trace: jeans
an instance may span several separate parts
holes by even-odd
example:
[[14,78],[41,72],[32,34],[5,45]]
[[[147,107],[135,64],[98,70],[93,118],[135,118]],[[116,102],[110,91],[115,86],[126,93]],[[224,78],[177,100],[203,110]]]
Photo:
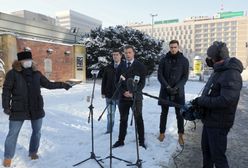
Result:
[[[20,130],[24,122],[24,120],[20,121],[14,121],[10,120],[9,123],[9,131],[5,141],[5,145],[4,158],[7,159],[11,159],[14,157],[16,146],[17,141]],[[35,120],[31,120],[32,132],[32,133],[29,146],[29,154],[36,153],[37,153],[39,147],[41,134],[42,118],[41,119]]]
[[[107,118],[107,131],[108,133],[112,131],[114,126],[115,117],[116,105],[118,104],[118,100],[111,100],[110,98],[106,98],[106,105],[109,105],[107,111],[108,111]],[[111,112],[112,110],[112,129],[111,126],[111,115],[110,117]]]
[[202,134],[202,138],[201,142],[203,157],[203,168],[213,168],[214,166],[217,168],[229,168],[228,162],[225,154],[227,146],[227,137],[229,130],[229,128],[213,128],[204,126],[203,129]]

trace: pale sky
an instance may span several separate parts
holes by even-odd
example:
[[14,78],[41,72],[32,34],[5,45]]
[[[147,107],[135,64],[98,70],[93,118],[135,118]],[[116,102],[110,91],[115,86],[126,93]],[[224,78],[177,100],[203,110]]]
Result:
[[151,18],[150,14],[158,14],[158,16],[154,18],[154,21],[161,20],[173,19],[177,19],[177,18],[181,20],[187,17],[194,16],[212,16],[221,10],[222,3],[225,11],[248,11],[248,0],[176,0],[109,0],[21,0],[0,0],[1,3],[0,8],[0,12],[8,13],[19,10],[27,10],[47,15],[55,18],[55,12],[71,9],[83,14],[90,16],[102,21],[104,27],[109,26],[122,25],[128,22],[136,22],[151,23]]

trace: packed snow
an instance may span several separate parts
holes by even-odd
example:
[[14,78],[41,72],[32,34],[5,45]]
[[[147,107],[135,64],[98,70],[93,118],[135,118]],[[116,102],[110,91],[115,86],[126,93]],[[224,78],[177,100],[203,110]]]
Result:
[[[41,142],[38,155],[41,157],[37,160],[31,160],[28,156],[28,147],[31,131],[30,122],[26,121],[23,126],[19,135],[15,156],[12,162],[12,167],[19,168],[70,168],[75,164],[90,157],[91,147],[91,125],[88,123],[89,109],[90,102],[87,102],[87,97],[91,95],[93,84],[91,80],[75,86],[67,92],[63,89],[59,90],[50,90],[42,89],[42,94],[44,98],[46,115],[43,122]],[[159,134],[160,106],[157,105],[157,101],[148,97],[144,97],[143,106],[143,116],[145,128],[145,139],[147,146],[147,151],[140,146],[140,157],[143,161],[143,168],[159,168],[168,165],[173,153],[179,149],[177,131],[176,119],[174,111],[174,108],[170,108],[170,112],[168,116],[166,135],[164,142],[160,142],[156,139]],[[109,134],[104,134],[106,130],[106,112],[101,120],[97,121],[105,106],[105,100],[101,98],[101,91],[100,81],[97,81],[93,103],[94,109],[94,122],[95,154],[100,157],[99,159],[109,156]],[[120,158],[136,163],[136,150],[134,126],[130,126],[131,112],[129,113],[129,124],[126,137],[125,146],[119,148],[113,149],[113,155]],[[0,120],[0,153],[1,157],[0,160],[2,163],[4,150],[4,143],[8,129],[8,116],[2,113]],[[205,83],[190,81],[186,85],[186,101],[196,97]],[[160,86],[156,78],[154,77],[150,79],[150,84],[145,87],[144,91],[153,95],[158,96]],[[119,121],[119,113],[117,109],[115,120],[115,124],[113,132],[113,143],[118,139]],[[92,159],[77,166],[78,168],[96,168],[100,166]],[[120,168],[126,167],[126,163],[113,158],[113,167]],[[101,164],[105,167],[109,167],[109,158]]]

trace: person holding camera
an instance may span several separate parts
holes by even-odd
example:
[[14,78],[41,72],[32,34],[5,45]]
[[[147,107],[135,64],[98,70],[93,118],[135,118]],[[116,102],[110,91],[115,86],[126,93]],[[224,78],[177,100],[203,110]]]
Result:
[[[159,65],[158,72],[158,79],[161,85],[160,91],[159,98],[171,101],[178,104],[184,105],[185,103],[185,97],[184,86],[186,83],[188,79],[189,69],[189,63],[187,59],[179,50],[179,42],[176,40],[172,40],[169,44],[170,50],[161,60]],[[158,101],[159,105],[161,105],[162,111],[160,117],[160,134],[158,138],[161,142],[164,140],[167,121],[167,118],[169,107],[168,105],[164,104],[163,105],[161,101]],[[182,116],[180,114],[180,108],[175,107],[175,109],[177,121],[178,132],[179,136],[178,141],[180,145],[184,145],[183,133],[184,135],[184,120]]]
[[242,63],[235,57],[229,58],[229,54],[228,49],[225,43],[216,41],[208,48],[207,53],[206,64],[210,67],[212,67],[214,71],[205,86],[201,96],[196,98],[192,101],[192,105],[204,112],[202,120],[203,124],[203,129],[202,134],[201,145],[203,156],[203,168],[213,168],[214,166],[217,168],[229,168],[228,162],[225,154],[227,145],[227,136],[231,127],[233,126],[236,111],[242,87],[242,80],[241,73],[243,69]]
[[[118,94],[117,96],[113,98],[113,95],[116,89],[115,83],[115,79],[116,71],[121,62],[122,54],[122,52],[118,49],[114,49],[112,53],[113,63],[107,66],[104,70],[102,81],[101,89],[102,97],[106,99],[106,105],[108,106],[107,111],[108,111],[107,118],[107,129],[106,134],[110,133],[113,130],[115,118],[116,105],[118,104]],[[112,121],[110,121],[110,116],[112,113]],[[111,129],[111,125],[112,123],[112,127]]]
[[[142,114],[142,109],[143,103],[142,105],[143,98],[142,93],[141,93],[145,85],[146,69],[144,65],[142,63],[135,59],[135,51],[133,46],[129,45],[128,45],[124,47],[125,59],[119,66],[117,70],[116,77],[116,82],[121,82],[119,100],[119,108],[120,116],[119,135],[118,139],[113,146],[113,148],[119,147],[124,145],[124,142],[127,131],[128,117],[130,108],[132,108],[134,103],[135,103],[135,111],[134,113],[135,121],[137,124],[139,142],[139,146],[146,148],[144,134],[144,126]],[[136,99],[133,103],[133,95],[132,91],[128,90],[127,82],[129,78],[134,79],[135,77],[139,78],[139,81],[137,81],[137,88]]]
[[39,159],[37,154],[40,142],[41,133],[42,119],[45,115],[43,107],[44,103],[41,93],[40,87],[51,89],[63,88],[67,90],[71,88],[71,85],[63,82],[51,82],[38,70],[33,62],[31,52],[24,51],[26,52],[20,52],[17,54],[18,60],[13,62],[12,68],[6,75],[5,80],[3,85],[2,100],[2,105],[5,114],[9,115],[9,131],[5,141],[4,157],[3,164],[4,167],[10,167],[12,158],[14,157],[16,145],[19,133],[22,126],[25,120],[30,120],[32,128],[32,133],[29,146],[29,156],[32,160]]

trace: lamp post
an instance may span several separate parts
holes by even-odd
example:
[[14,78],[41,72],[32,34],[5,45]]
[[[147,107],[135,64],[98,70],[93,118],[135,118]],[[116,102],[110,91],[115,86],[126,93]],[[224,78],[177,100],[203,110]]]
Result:
[[156,14],[150,14],[150,15],[152,18],[152,26],[151,33],[151,37],[153,37],[153,31],[154,21],[154,17],[159,16]]
[[77,36],[78,33],[79,29],[80,28],[75,27],[71,27],[70,32],[70,33],[74,35],[74,43],[76,43],[77,39],[76,40]]

